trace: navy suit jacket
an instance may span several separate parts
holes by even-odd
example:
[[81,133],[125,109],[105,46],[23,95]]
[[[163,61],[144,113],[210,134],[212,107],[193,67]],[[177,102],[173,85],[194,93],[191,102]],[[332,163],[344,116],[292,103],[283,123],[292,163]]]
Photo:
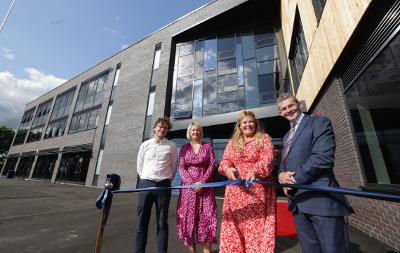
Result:
[[[290,171],[295,171],[294,178],[298,184],[317,185],[339,187],[333,172],[335,147],[335,138],[332,126],[330,120],[325,117],[321,117],[304,115],[296,130],[287,158],[286,165],[281,164],[279,172]],[[308,214],[322,216],[330,216],[337,217],[351,214],[353,210],[344,196],[340,194],[310,191],[298,189],[288,201],[289,209],[293,212],[299,211]],[[284,137],[284,144],[288,136],[288,132]]]

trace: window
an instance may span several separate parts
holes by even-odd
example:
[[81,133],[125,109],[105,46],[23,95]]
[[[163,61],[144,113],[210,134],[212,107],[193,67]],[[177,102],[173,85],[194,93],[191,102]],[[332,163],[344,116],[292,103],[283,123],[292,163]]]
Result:
[[144,135],[144,139],[149,139],[151,135],[152,129],[152,119],[153,111],[155,100],[155,93],[154,91],[149,94],[147,109],[146,117],[145,122]]
[[400,183],[400,124],[398,120],[393,120],[393,115],[397,115],[400,111],[398,104],[400,97],[400,32],[393,39],[376,57],[354,82],[345,92],[357,142],[367,184],[390,185],[391,188],[397,188]]
[[42,136],[45,124],[47,120],[50,110],[52,102],[52,100],[50,100],[40,105],[39,106],[38,108],[34,119],[28,136],[27,142],[32,142],[40,140]]
[[158,69],[159,67],[160,60],[161,50],[161,44],[157,44],[155,48],[154,59],[153,66],[153,70]]
[[97,127],[97,123],[99,116],[100,109],[104,99],[105,90],[109,72],[105,71],[88,81],[84,82],[81,86],[75,106],[74,112],[69,129],[69,133],[73,133],[82,131],[92,129]]
[[299,17],[299,13],[297,11],[296,15],[297,19],[297,26],[294,35],[292,46],[290,61],[292,69],[293,80],[294,86],[294,92],[296,93],[302,77],[307,62],[308,56],[308,51],[306,42],[302,25],[301,21]]
[[110,100],[111,101],[115,100],[114,99],[115,94],[117,89],[119,78],[121,66],[121,63],[119,63],[118,65],[117,63],[114,79],[111,93]]
[[199,39],[191,41],[184,41],[177,43],[174,68],[171,101],[171,115],[176,119],[196,118],[254,108],[275,103],[277,95],[281,86],[279,83],[280,65],[278,50],[274,28],[271,24],[264,24],[245,28],[245,33],[226,34],[213,36],[207,35],[206,39]]
[[44,138],[51,138],[61,136],[63,136],[66,123],[71,107],[76,88],[74,88],[64,93],[57,96],[50,119],[49,123],[45,132]]
[[32,119],[35,111],[35,108],[25,112],[23,116],[18,130],[14,139],[13,145],[16,145],[23,144],[25,141],[26,136]]
[[312,0],[312,2],[314,9],[315,14],[316,16],[317,22],[318,24],[321,18],[322,14],[322,13],[326,3],[326,0]]

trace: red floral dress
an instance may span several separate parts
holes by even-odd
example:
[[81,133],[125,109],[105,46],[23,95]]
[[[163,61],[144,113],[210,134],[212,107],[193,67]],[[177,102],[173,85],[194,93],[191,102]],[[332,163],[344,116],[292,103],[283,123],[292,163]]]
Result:
[[[247,189],[241,186],[236,186],[226,187],[220,238],[220,248],[219,253],[273,253],[275,248],[276,222],[276,196],[275,187],[257,184]],[[225,169],[229,167],[233,167],[237,169],[240,178],[245,179],[248,172],[255,171],[256,179],[263,180],[267,180],[272,178],[274,154],[274,147],[269,137],[264,134],[263,141],[263,147],[257,147],[255,139],[245,144],[244,150],[235,149],[231,141],[227,144],[219,169],[220,174],[225,175]]]
[[[215,197],[215,193],[213,188],[204,188],[197,193],[190,189],[181,189],[177,205],[177,234],[178,238],[182,239],[186,246],[195,244],[216,243],[217,217],[217,209]],[[197,153],[195,153],[190,144],[185,144],[181,149],[179,157],[179,171],[181,178],[181,185],[191,185],[197,182],[206,183],[213,181],[213,175],[215,159],[214,151],[209,143],[202,143]]]

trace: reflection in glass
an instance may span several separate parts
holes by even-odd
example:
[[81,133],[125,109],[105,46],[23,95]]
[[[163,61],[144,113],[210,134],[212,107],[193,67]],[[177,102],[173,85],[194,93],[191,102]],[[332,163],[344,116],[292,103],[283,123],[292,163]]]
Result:
[[217,44],[216,39],[210,39],[205,41],[204,61],[204,71],[207,71],[216,69],[217,57],[216,59]]
[[256,61],[255,59],[252,59],[244,61],[244,74],[245,84],[246,100],[246,104],[247,108],[255,108],[259,106],[258,91],[259,91],[258,84],[257,72]]
[[400,98],[400,90],[399,86],[400,76],[400,62],[396,60],[396,51],[392,49],[400,47],[400,34],[397,34],[395,38],[381,51],[368,67],[345,92],[359,150],[367,183],[388,184],[400,184],[400,159],[398,154],[400,153],[400,124],[398,120],[393,120],[393,115],[398,115],[400,112],[399,102]]
[[[195,40],[188,42],[178,43],[176,47],[171,100],[171,114],[175,119],[190,118],[194,118],[246,109],[254,108],[275,103],[276,91],[281,91],[279,81],[280,65],[273,24],[265,24],[260,26],[250,27],[242,27],[247,33],[218,36],[204,40]],[[234,96],[236,100],[229,100],[230,96]]]
[[226,36],[218,38],[218,53],[230,50],[234,50],[235,48],[235,36],[233,35],[234,36],[230,35],[232,36]]
[[231,58],[231,59],[220,61],[218,61],[218,75],[224,75],[228,74],[235,73],[237,72],[236,65],[236,60],[235,58]]
[[203,91],[203,80],[197,80],[195,81],[194,82],[193,101],[193,113],[192,117],[195,118],[197,118],[202,117],[202,113]]
[[191,110],[192,108],[192,98],[193,80],[191,76],[186,77],[178,78],[177,83],[176,92],[175,109],[179,111],[186,110]]
[[204,65],[204,49],[205,45],[204,40],[199,40],[201,41],[196,41],[195,63],[195,79],[203,79]]
[[218,93],[225,92],[236,91],[238,87],[238,83],[237,74],[231,74],[229,75],[219,76],[218,79]]
[[238,84],[239,86],[244,85],[243,67],[243,60],[242,51],[242,47],[240,42],[239,41],[236,45],[236,53],[237,51],[236,58],[237,71],[238,77]]
[[254,39],[254,37],[252,34],[242,35],[243,56],[243,60],[245,60],[250,59],[255,57]]
[[219,103],[218,106],[218,112],[219,114],[231,112],[238,111],[238,103],[236,100],[235,102]]
[[179,58],[179,66],[178,64],[179,69],[193,68],[194,60],[194,55],[192,54],[188,55],[186,55]]
[[213,104],[217,102],[216,76],[206,76],[204,80],[204,95],[203,100],[204,104]]
[[263,62],[261,61],[271,60],[275,59],[276,55],[275,50],[276,46],[268,46],[270,47],[257,48],[256,50],[256,54],[257,62]]
[[183,56],[189,54],[193,54],[194,44],[194,42],[190,42],[183,44],[180,46],[179,55],[179,56]]
[[81,183],[81,184],[85,183],[89,162],[90,162],[91,152],[80,152],[78,153],[67,153],[62,156],[56,177],[56,181],[61,182],[66,182]]

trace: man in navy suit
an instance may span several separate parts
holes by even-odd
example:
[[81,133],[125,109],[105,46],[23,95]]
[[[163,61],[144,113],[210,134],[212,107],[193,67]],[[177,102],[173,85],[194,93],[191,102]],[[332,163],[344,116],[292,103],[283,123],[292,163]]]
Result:
[[[287,119],[291,125],[291,129],[285,136],[283,141],[284,145],[281,164],[279,170],[279,182],[283,184],[301,184],[319,186],[328,186],[339,187],[333,171],[335,147],[335,139],[333,129],[330,121],[327,117],[309,116],[301,113],[299,101],[292,95],[283,93],[276,102],[281,116]],[[303,253],[344,253],[351,252],[350,244],[344,216],[351,214],[353,210],[345,198],[340,194],[284,188],[284,192],[288,197],[289,210],[293,212],[299,241]]]

